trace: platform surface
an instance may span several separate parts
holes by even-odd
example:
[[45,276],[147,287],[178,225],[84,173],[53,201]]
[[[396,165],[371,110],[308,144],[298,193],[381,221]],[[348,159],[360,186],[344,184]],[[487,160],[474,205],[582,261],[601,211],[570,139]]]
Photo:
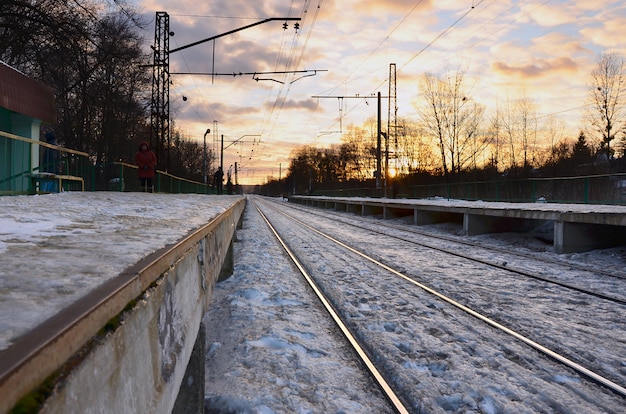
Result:
[[218,196],[187,194],[162,194],[107,192],[68,192],[56,194],[25,196],[0,196],[0,350],[8,348],[13,340],[88,292],[148,255],[181,239],[192,231],[206,224],[233,205],[242,196]]

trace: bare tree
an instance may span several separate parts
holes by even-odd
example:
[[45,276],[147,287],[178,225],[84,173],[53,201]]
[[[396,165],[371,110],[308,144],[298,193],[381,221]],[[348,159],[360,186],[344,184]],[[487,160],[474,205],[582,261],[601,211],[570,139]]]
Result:
[[499,108],[496,108],[496,113],[491,118],[490,123],[484,135],[486,144],[491,152],[487,164],[497,172],[501,165],[502,150],[501,147],[503,143],[501,118]]
[[[527,168],[531,166],[531,151],[536,150],[536,144],[538,128],[537,119],[536,104],[528,97],[526,95],[516,100],[508,100],[505,109],[499,112],[499,123],[505,136],[505,140],[507,145],[507,153],[509,160],[509,169],[514,170],[520,167]],[[521,164],[518,156],[521,151]]]
[[406,118],[401,118],[398,123],[398,130],[395,136],[395,156],[396,168],[399,174],[406,174],[416,172],[433,171],[438,164],[437,156],[433,151],[433,146],[427,141],[424,129],[418,124],[411,120]]
[[376,130],[376,120],[370,117],[362,128],[351,124],[341,138],[342,144],[346,146],[345,150],[350,150],[351,155],[348,159],[346,175],[346,179],[355,179],[362,180],[372,178],[372,172],[376,170],[376,149],[377,145]]
[[586,118],[592,128],[594,135],[600,138],[600,149],[609,159],[615,150],[611,148],[611,143],[620,132],[624,133],[626,126],[626,100],[624,96],[624,89],[626,81],[626,75],[623,58],[615,53],[602,53],[597,60],[597,66],[592,72],[589,87],[589,103],[587,107]]
[[523,154],[523,167],[527,168],[531,165],[529,152],[533,149],[534,145],[531,144],[536,141],[537,131],[537,115],[536,104],[525,94],[517,103],[517,110],[518,120],[520,127],[519,131],[520,133],[519,140],[520,138]]
[[68,147],[88,152],[96,163],[112,161],[131,160],[140,140],[147,136],[145,97],[149,94],[150,78],[145,66],[148,60],[142,49],[143,40],[137,26],[140,22],[132,10],[120,1],[117,5],[124,11],[105,15],[106,0],[85,1],[33,0],[8,0],[0,8],[0,59],[53,88],[55,93],[58,123],[54,127],[61,141]]
[[562,123],[558,122],[557,118],[553,115],[550,115],[544,125],[543,132],[544,141],[549,145],[546,150],[539,153],[538,165],[553,164],[557,159],[557,143],[562,141],[564,136],[564,127]]
[[441,158],[441,164],[444,175],[457,174],[474,159],[474,151],[479,147],[475,145],[475,140],[478,134],[484,111],[483,107],[471,99],[466,92],[463,85],[464,74],[459,71],[443,80],[433,75],[426,75],[421,79],[420,88],[423,104],[416,107],[424,126],[424,130],[437,141]]

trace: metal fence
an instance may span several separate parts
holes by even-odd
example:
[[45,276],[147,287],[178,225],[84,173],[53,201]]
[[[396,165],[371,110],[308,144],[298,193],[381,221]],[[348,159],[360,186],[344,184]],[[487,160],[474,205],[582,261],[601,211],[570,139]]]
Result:
[[[98,165],[93,164],[91,157],[86,153],[0,131],[0,195],[32,194],[65,191],[99,191],[141,191],[136,166],[121,162],[114,162]],[[175,176],[162,171],[157,171],[154,183],[155,191],[170,193],[188,193],[215,194],[215,190],[205,184]],[[54,181],[56,186],[46,186],[46,181]]]
[[[42,174],[58,174],[70,177],[80,177],[82,181],[68,179],[62,181],[60,187],[53,188],[54,191],[80,191],[83,184],[86,191],[141,191],[136,166],[118,161],[95,166],[87,153],[61,147],[0,131],[0,194],[30,194],[46,192],[41,180]],[[439,197],[453,199],[511,202],[546,202],[626,205],[626,173],[589,176],[470,182],[426,185],[394,186],[387,189],[387,197],[412,198],[426,198]],[[215,194],[215,189],[203,183],[174,176],[162,171],[157,171],[154,183],[156,192]],[[385,192],[380,189],[366,188],[355,188],[340,190],[316,190],[313,195],[356,197],[383,197]],[[57,151],[59,162],[52,166],[44,163],[46,151]]]
[[[100,191],[141,191],[139,178],[138,177],[137,166],[121,162],[112,162],[103,164],[94,167],[94,174],[93,178],[94,186],[91,190]],[[153,183],[155,192],[176,193],[185,193],[216,194],[215,189],[203,183],[178,177],[163,171],[157,170]]]
[[[461,183],[447,183],[424,185],[399,185],[388,189],[387,194],[388,198],[414,198],[419,199],[439,197],[449,199],[475,200],[503,202],[537,202],[587,204],[605,204],[626,205],[626,174],[622,173],[572,177],[542,178],[536,178],[513,180],[465,182]],[[350,197],[384,197],[384,191],[380,189],[366,188],[354,188],[335,190],[316,190],[311,195],[320,195]]]
[[54,176],[80,177],[83,181],[67,179],[62,181],[61,186],[51,187],[55,192],[81,190],[86,183],[92,169],[88,154],[39,141],[0,131],[0,194],[31,194],[44,191],[44,178]]
[[544,202],[586,204],[626,204],[626,174],[608,174],[604,175],[569,177],[545,178],[533,178],[520,180],[473,182],[436,185],[414,186],[405,188],[410,198],[442,197],[452,199],[515,202]]

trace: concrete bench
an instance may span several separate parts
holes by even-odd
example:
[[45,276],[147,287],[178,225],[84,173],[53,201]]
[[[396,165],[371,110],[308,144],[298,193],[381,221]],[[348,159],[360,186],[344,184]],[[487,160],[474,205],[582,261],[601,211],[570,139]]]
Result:
[[43,173],[33,173],[29,174],[31,181],[31,187],[33,193],[40,192],[51,192],[41,190],[37,191],[37,184],[48,182],[58,183],[58,186],[55,192],[60,192],[62,188],[63,181],[67,181],[80,182],[81,186],[81,191],[84,191],[84,178],[76,176],[41,172]]

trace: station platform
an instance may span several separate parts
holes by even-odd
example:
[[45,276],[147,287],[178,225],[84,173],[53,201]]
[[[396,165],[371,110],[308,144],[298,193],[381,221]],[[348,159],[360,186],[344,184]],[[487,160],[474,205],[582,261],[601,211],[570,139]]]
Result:
[[232,268],[234,234],[245,207],[245,197],[224,195],[103,192],[64,192],[55,194],[0,197],[0,396],[0,412],[40,412],[36,405],[45,402],[44,412],[201,412],[187,406],[202,407],[204,398],[204,331],[202,317],[208,308],[213,289],[222,272]]
[[547,203],[515,203],[451,200],[442,198],[424,199],[401,199],[315,196],[291,196],[288,201],[308,206],[347,212],[364,216],[379,216],[385,219],[412,217],[412,223],[417,226],[431,224],[450,222],[462,224],[464,233],[469,236],[489,233],[508,232],[527,232],[540,226],[553,225],[553,244],[556,253],[572,253],[626,245],[626,206],[616,205],[567,204]]

